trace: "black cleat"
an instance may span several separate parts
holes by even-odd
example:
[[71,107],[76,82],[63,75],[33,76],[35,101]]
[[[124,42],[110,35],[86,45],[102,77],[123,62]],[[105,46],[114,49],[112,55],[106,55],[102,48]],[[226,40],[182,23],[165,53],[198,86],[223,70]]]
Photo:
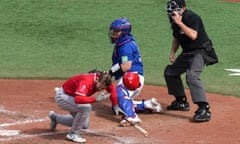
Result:
[[176,100],[174,100],[171,104],[167,106],[167,110],[172,110],[185,111],[189,111],[190,110],[190,106],[188,102],[180,102]]
[[199,108],[195,113],[195,115],[193,117],[193,121],[196,122],[205,122],[210,121],[211,117],[211,111],[210,113],[209,109],[205,108]]
[[56,113],[54,111],[50,111],[49,113],[49,117],[51,121],[50,124],[50,130],[54,131],[56,128],[57,124],[56,117]]

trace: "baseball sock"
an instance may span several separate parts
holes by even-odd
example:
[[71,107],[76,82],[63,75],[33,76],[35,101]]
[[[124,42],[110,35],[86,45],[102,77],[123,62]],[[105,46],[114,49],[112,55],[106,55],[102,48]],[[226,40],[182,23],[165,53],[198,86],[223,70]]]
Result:
[[144,110],[145,106],[144,105],[144,100],[145,102],[144,98],[142,101],[139,102],[141,103],[137,103],[135,109],[136,111],[140,110]]
[[181,103],[186,103],[187,101],[187,97],[185,96],[175,96],[177,101]]
[[210,107],[208,103],[209,102],[197,102],[197,104],[199,107],[200,108],[205,109],[209,109]]

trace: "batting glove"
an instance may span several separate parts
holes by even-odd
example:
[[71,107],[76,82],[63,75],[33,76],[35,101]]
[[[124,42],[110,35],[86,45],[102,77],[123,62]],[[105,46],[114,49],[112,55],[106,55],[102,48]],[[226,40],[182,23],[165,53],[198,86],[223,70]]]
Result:
[[96,101],[98,102],[108,99],[110,96],[110,94],[106,94],[102,93],[97,96],[96,97]]
[[118,105],[114,105],[116,106],[113,106],[114,113],[117,115],[119,115],[119,113],[122,113],[123,115],[127,115]]

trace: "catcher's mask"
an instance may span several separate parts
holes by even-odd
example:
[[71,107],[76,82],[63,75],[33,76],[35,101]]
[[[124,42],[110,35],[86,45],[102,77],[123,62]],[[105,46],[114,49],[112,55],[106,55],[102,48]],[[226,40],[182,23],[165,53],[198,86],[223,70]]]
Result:
[[125,72],[123,76],[123,82],[126,88],[130,90],[135,90],[141,86],[140,79],[138,75],[138,73],[130,72]]
[[117,38],[114,37],[114,35],[115,35],[120,32],[121,32],[121,37],[122,35],[126,35],[130,34],[131,30],[131,24],[127,18],[119,18],[115,20],[110,24],[109,31],[109,36],[111,40],[112,43],[115,43],[117,39]]
[[175,11],[179,13],[180,13],[181,8],[186,6],[185,3],[185,1],[183,0],[171,0],[167,2],[167,6],[166,9],[168,16],[174,16],[173,10],[174,11]]

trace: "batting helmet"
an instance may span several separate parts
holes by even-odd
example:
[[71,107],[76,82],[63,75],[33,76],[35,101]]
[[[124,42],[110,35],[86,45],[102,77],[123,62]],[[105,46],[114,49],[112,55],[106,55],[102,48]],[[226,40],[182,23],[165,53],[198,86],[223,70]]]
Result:
[[129,34],[131,31],[131,24],[127,18],[119,18],[115,20],[111,23],[110,28],[110,30],[119,30],[123,32],[125,34]]
[[139,73],[127,72],[125,74],[124,72],[123,78],[123,82],[126,88],[130,90],[134,90],[140,87],[141,85],[138,74]]

